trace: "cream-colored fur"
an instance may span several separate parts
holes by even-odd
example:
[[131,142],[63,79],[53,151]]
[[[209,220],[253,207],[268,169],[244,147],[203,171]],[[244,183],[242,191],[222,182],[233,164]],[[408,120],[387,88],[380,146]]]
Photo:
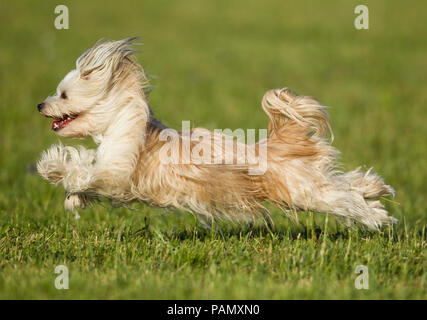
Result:
[[[273,203],[285,211],[294,210],[309,210],[331,214],[347,222],[358,222],[373,230],[394,222],[377,198],[395,193],[377,174],[359,169],[345,173],[338,171],[335,162],[337,151],[331,146],[327,137],[330,130],[328,115],[324,107],[311,97],[295,95],[287,89],[268,90],[262,101],[262,106],[269,118],[268,137],[251,146],[234,141],[235,151],[233,164],[215,163],[204,160],[188,161],[182,148],[188,138],[182,131],[173,139],[166,141],[160,138],[166,127],[154,118],[149,107],[145,90],[148,84],[144,71],[136,61],[131,48],[133,38],[117,41],[101,41],[87,51],[77,60],[76,69],[69,72],[59,84],[56,95],[46,99],[40,111],[45,116],[60,119],[67,115],[74,119],[55,133],[65,137],[80,137],[91,136],[98,145],[97,151],[56,145],[43,153],[37,167],[41,176],[55,185],[62,184],[67,193],[65,207],[70,210],[82,207],[101,196],[119,203],[126,203],[135,200],[162,207],[174,207],[190,211],[197,215],[212,218],[222,217],[242,220],[267,213],[263,201]],[[214,135],[205,129],[197,128],[190,133],[209,138],[203,140],[220,147],[211,155],[225,152],[222,142],[223,136]],[[259,161],[266,161],[266,170],[261,174],[249,174],[256,165],[247,160],[237,162],[250,148]],[[165,163],[161,157],[165,149],[170,150],[179,150],[174,163]],[[189,144],[192,150],[201,146],[191,140]],[[266,149],[266,156],[262,158],[261,148]]]

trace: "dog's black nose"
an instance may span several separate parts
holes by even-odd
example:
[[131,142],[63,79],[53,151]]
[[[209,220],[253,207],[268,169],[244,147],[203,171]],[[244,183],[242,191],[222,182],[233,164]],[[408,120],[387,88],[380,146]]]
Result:
[[44,105],[44,102],[43,102],[37,105],[37,107],[39,112],[43,109]]

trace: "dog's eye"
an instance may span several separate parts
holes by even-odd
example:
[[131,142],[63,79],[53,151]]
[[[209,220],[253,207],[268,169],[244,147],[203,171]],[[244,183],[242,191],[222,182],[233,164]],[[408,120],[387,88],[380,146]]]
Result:
[[67,99],[67,96],[65,92],[62,92],[60,97],[63,99]]

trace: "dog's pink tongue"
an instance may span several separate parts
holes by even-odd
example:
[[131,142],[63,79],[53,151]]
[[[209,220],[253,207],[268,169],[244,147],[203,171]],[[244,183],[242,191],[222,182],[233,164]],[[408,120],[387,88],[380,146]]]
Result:
[[60,124],[61,120],[54,120],[51,125],[51,130],[55,130],[59,128],[59,122]]

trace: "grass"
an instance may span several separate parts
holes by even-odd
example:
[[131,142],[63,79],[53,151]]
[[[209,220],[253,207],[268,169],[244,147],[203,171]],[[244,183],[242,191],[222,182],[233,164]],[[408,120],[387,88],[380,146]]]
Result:
[[[175,3],[165,0],[140,2],[123,0],[120,5],[98,1],[83,2],[63,1],[70,9],[70,30],[56,30],[53,25],[56,2],[17,1],[1,6],[0,17],[2,46],[0,53],[0,298],[15,299],[49,298],[206,299],[299,299],[426,299],[426,214],[427,166],[425,87],[427,8],[424,2],[367,1],[370,12],[370,30],[358,31],[353,27],[355,1],[271,1],[267,3],[222,1],[212,3],[186,0]],[[335,146],[342,151],[344,168],[351,169],[361,164],[372,165],[397,191],[396,203],[387,202],[387,209],[400,221],[394,228],[373,234],[362,230],[346,230],[328,216],[301,212],[299,225],[294,225],[273,208],[274,226],[219,224],[210,229],[202,226],[189,214],[135,205],[131,209],[113,208],[106,202],[82,212],[79,221],[63,210],[64,191],[46,184],[33,170],[40,152],[59,139],[49,130],[49,121],[38,115],[36,105],[52,92],[79,55],[101,37],[117,39],[140,34],[145,45],[138,58],[148,73],[155,75],[150,101],[157,116],[169,125],[179,129],[182,120],[191,120],[193,125],[214,128],[265,128],[267,119],[260,107],[261,97],[267,89],[288,86],[299,93],[313,95],[329,106],[335,135]],[[55,290],[55,266],[65,264],[70,272],[69,290]],[[369,290],[357,290],[354,286],[356,265],[369,267]],[[94,145],[88,141],[73,141],[62,139],[63,143]]]

